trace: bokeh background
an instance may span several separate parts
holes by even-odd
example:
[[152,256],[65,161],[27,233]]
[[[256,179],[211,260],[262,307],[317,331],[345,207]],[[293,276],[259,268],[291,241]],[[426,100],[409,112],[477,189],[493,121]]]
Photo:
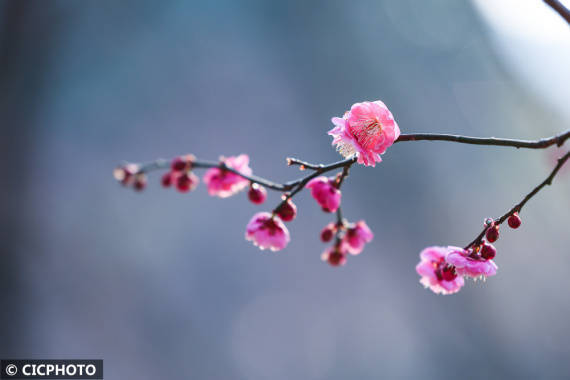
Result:
[[282,253],[261,252],[243,239],[245,224],[255,212],[273,207],[279,196],[272,193],[263,207],[250,205],[244,193],[222,200],[209,197],[203,186],[186,195],[160,189],[158,174],[151,176],[147,191],[139,194],[122,188],[112,179],[112,169],[123,160],[144,161],[191,152],[204,159],[247,152],[255,173],[283,182],[301,175],[284,164],[288,155],[319,163],[338,160],[327,133],[331,116],[339,116],[355,101],[381,99],[390,107],[404,133],[431,132],[534,139],[556,134],[570,126],[570,28],[540,1],[393,0],[389,1],[13,1],[0,2],[1,221],[0,302],[0,357],[5,358],[104,358],[106,379],[368,379],[402,376],[416,378],[541,378],[570,376],[570,276],[570,170],[564,172],[523,210],[520,230],[504,229],[497,246],[499,274],[484,284],[469,282],[457,296],[437,296],[422,287],[414,270],[420,249],[428,245],[464,245],[480,231],[484,217],[501,215],[549,173],[558,152],[469,146],[440,142],[413,142],[393,145],[376,168],[354,167],[344,187],[343,210],[349,220],[366,219],[376,237],[363,253],[338,270],[320,261],[319,231],[330,219],[305,192],[295,198],[300,214],[289,226],[293,240]]

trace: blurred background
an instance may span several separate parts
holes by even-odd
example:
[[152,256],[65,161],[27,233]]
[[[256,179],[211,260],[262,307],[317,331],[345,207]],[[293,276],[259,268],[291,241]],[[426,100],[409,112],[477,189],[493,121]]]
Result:
[[284,164],[288,155],[314,162],[332,162],[340,158],[330,145],[330,120],[358,101],[382,99],[392,111],[403,133],[428,132],[534,139],[554,135],[570,126],[570,27],[541,1],[392,0],[388,1],[11,1],[0,2],[0,81],[1,165],[0,358],[103,358],[106,379],[374,379],[383,377],[442,378],[537,378],[569,376],[570,250],[570,170],[563,171],[553,185],[536,196],[522,212],[523,226],[516,231],[505,228],[497,244],[499,273],[484,284],[469,281],[458,295],[438,297],[422,287],[415,271],[419,251],[427,245],[464,245],[480,231],[484,218],[501,215],[548,175],[560,150],[539,151],[470,146],[441,142],[412,142],[393,145],[376,168],[354,167],[344,185],[343,210],[348,220],[366,219],[376,239],[342,268],[333,268],[319,260],[326,245],[319,241],[319,230],[330,221],[305,191],[295,198],[300,214],[289,226],[293,240],[283,252],[262,252],[244,240],[245,225],[255,212],[273,208],[280,196],[272,192],[264,206],[251,205],[244,192],[226,200],[209,197],[203,185],[190,195],[162,190],[156,172],[143,194],[124,189],[112,179],[112,169],[123,160],[144,161],[190,152],[205,160],[247,152],[254,173],[283,182],[301,175]]

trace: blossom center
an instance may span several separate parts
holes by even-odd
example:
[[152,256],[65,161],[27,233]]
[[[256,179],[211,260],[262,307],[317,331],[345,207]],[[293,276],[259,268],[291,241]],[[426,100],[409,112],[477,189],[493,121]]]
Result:
[[434,268],[434,272],[436,276],[439,281],[453,281],[457,277],[457,273],[454,266],[446,263],[443,259],[438,261],[431,261]]
[[359,123],[358,127],[353,129],[353,133],[356,138],[361,145],[366,148],[370,148],[374,147],[377,143],[382,134],[383,128],[382,123],[376,118],[364,120]]
[[267,229],[269,234],[272,236],[276,234],[276,232],[279,227],[272,217],[270,218],[265,221],[262,224],[259,228],[260,230],[264,230]]

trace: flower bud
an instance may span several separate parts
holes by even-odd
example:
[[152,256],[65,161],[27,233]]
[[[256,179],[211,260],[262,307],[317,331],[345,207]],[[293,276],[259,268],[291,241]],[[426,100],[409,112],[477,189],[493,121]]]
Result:
[[495,247],[491,244],[484,244],[481,250],[481,257],[487,260],[493,259],[496,255],[496,251]]
[[511,228],[515,229],[519,228],[522,222],[520,217],[517,212],[513,213],[508,219],[508,224]]
[[198,184],[199,180],[199,179],[194,173],[190,172],[188,173],[184,173],[179,175],[176,179],[176,187],[179,192],[183,192],[184,193],[192,190],[195,189]]
[[276,214],[284,221],[286,222],[291,221],[296,217],[297,212],[297,208],[295,204],[289,199],[284,203],[276,210]]
[[173,181],[173,176],[174,178],[175,174],[174,172],[168,172],[164,174],[161,179],[161,183],[163,187],[167,188],[171,186]]
[[321,240],[324,242],[328,242],[332,240],[337,229],[335,224],[333,223],[329,223],[321,232]]
[[133,184],[133,188],[137,191],[143,191],[147,184],[147,176],[142,173],[135,175],[135,179]]
[[264,187],[256,183],[252,183],[248,192],[248,197],[251,202],[255,204],[262,204],[265,200],[267,196],[267,192]]
[[495,242],[499,237],[499,227],[498,225],[494,225],[486,230],[486,240],[491,243]]

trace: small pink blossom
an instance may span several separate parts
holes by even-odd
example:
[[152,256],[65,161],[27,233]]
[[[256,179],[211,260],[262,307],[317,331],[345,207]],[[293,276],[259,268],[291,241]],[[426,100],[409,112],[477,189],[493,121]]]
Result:
[[458,247],[448,247],[449,251],[445,259],[446,262],[456,267],[456,270],[459,275],[472,277],[476,278],[481,276],[486,277],[495,275],[498,268],[493,260],[487,260],[476,254],[471,254],[463,249]]
[[[203,179],[207,186],[209,194],[213,196],[217,196],[221,198],[225,198],[231,196],[247,187],[249,185],[250,181],[232,172],[217,167],[208,169],[205,173]],[[221,159],[227,167],[235,170],[245,175],[251,175],[253,170],[248,166],[249,162],[249,157],[245,154]]]
[[246,232],[245,236],[246,240],[251,241],[258,247],[263,250],[268,248],[273,251],[277,251],[286,247],[290,240],[289,231],[279,217],[266,212],[259,212],[254,215],[246,227]]
[[433,246],[424,249],[420,254],[420,261],[416,267],[417,273],[421,276],[420,283],[437,294],[452,294],[458,292],[464,284],[464,279],[455,272],[454,268],[446,263],[445,259],[450,250],[446,247]]
[[313,197],[319,204],[325,212],[335,212],[341,204],[341,192],[335,185],[335,178],[328,178],[324,176],[320,176],[315,178],[314,178],[307,183],[306,187],[310,189]]
[[355,224],[348,227],[345,235],[344,236],[343,241],[346,245],[346,249],[350,254],[355,255],[361,253],[366,243],[368,243],[372,240],[374,235],[363,219]]
[[392,114],[383,102],[379,101],[356,103],[351,107],[351,110],[346,112],[343,118],[334,117],[331,122],[336,126],[327,133],[333,137],[332,145],[337,145],[338,152],[345,157],[349,157],[355,154],[358,156],[358,163],[370,166],[375,166],[375,162],[382,162],[380,155],[384,153],[388,147],[394,143],[398,138],[400,134],[400,130]]

